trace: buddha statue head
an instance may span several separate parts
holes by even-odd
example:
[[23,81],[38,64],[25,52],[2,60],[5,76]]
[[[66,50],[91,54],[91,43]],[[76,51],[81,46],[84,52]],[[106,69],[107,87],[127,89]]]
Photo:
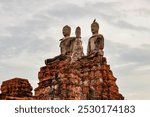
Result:
[[66,37],[70,36],[71,32],[71,27],[67,25],[65,25],[62,30],[64,37]]
[[99,29],[99,25],[96,21],[96,18],[91,25],[91,31],[93,35],[96,34],[98,34]]
[[77,38],[80,38],[81,36],[81,28],[78,26],[76,29],[75,33]]

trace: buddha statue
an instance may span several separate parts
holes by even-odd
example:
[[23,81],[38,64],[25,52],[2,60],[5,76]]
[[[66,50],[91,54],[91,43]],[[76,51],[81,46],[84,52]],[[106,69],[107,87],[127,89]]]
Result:
[[102,56],[103,56],[104,41],[103,35],[101,34],[99,34],[99,25],[96,21],[95,19],[91,25],[91,29],[92,35],[89,40],[88,43],[87,55],[89,56],[93,56],[96,52],[97,53]]
[[61,41],[60,44],[60,48],[61,54],[53,58],[47,59],[45,60],[45,64],[47,65],[52,62],[58,60],[66,60],[66,59],[70,61],[71,62],[73,62],[77,60],[83,56],[83,50],[81,38],[81,31],[80,27],[77,27],[75,32],[76,36],[77,37],[70,37],[71,31],[71,27],[67,25],[63,27],[62,32],[64,37],[61,39],[59,40]]
[[62,32],[64,37],[60,40],[61,42],[60,43],[60,47],[61,55],[70,55],[72,50],[72,43],[71,45],[72,41],[72,38],[70,36],[71,31],[71,27],[67,25],[63,27]]
[[71,45],[72,41],[70,36],[71,32],[71,27],[67,25],[63,27],[62,32],[64,37],[61,39],[59,40],[61,41],[60,44],[60,48],[61,54],[53,58],[50,58],[45,60],[45,64],[47,65],[52,62],[58,60],[62,60],[67,59],[67,57],[71,55],[72,47],[72,43]]
[[81,38],[81,28],[78,26],[75,31],[75,33],[76,37],[73,38],[72,45],[72,51],[71,62],[74,62],[79,59],[84,55],[83,50],[83,48]]

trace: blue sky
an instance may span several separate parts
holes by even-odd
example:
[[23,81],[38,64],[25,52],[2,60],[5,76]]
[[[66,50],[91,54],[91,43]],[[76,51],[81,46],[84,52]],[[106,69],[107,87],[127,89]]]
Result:
[[91,35],[90,29],[90,25],[95,18],[96,18],[100,25],[100,33],[104,35],[105,41],[105,56],[113,72],[115,77],[117,77],[117,84],[119,87],[120,92],[124,95],[126,99],[150,99],[150,94],[148,93],[150,90],[150,53],[150,14],[150,0],[107,0],[79,0],[81,1],[73,0],[0,0],[0,54],[1,52],[0,61],[0,85],[4,79],[5,80],[16,77],[28,78],[30,82],[34,88],[37,87],[38,79],[37,75],[39,70],[41,66],[44,66],[44,60],[48,58],[52,58],[60,53],[59,44],[59,39],[62,38],[62,27],[67,24],[72,27],[72,36],[74,36],[75,28],[80,25],[82,32],[82,39],[84,48],[84,52],[86,53],[87,45],[88,40]]

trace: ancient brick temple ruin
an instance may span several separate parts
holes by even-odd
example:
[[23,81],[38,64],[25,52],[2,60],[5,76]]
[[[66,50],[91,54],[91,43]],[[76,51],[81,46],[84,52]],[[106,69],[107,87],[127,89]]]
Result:
[[16,78],[3,82],[1,86],[1,90],[0,99],[11,99],[22,100],[20,99],[27,100],[35,99],[42,100],[123,100],[124,98],[119,92],[118,86],[116,84],[116,79],[113,74],[110,68],[110,65],[107,64],[107,61],[103,51],[104,45],[104,36],[98,33],[99,29],[99,25],[95,19],[91,25],[91,29],[92,35],[89,39],[88,46],[87,55],[84,55],[83,51],[81,35],[81,31],[80,27],[77,27],[75,33],[76,37],[70,37],[71,29],[68,25],[64,26],[62,31],[64,36],[60,41],[60,48],[61,54],[53,58],[47,59],[45,61],[45,66],[41,67],[38,76],[39,82],[38,87],[34,89],[35,93],[33,97],[32,93],[32,87],[28,81],[28,80],[20,78]]

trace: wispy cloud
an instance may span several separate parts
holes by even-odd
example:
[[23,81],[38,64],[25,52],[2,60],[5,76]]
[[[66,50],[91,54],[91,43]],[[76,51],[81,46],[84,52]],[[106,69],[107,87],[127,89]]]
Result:
[[119,21],[117,21],[117,22],[113,24],[115,25],[121,28],[121,29],[125,29],[139,31],[145,31],[143,32],[147,31],[145,32],[150,32],[150,28],[149,28],[142,26],[138,26],[134,25],[122,20]]
[[[108,59],[108,62],[111,66],[111,68],[114,73],[114,75],[118,78],[117,81],[117,82],[120,87],[120,89],[123,93],[127,99],[149,99],[150,97],[150,95],[145,92],[148,92],[150,90],[150,86],[149,88],[150,82],[149,75],[150,77],[149,69],[150,71],[150,63],[149,61],[150,57],[148,53],[150,50],[150,48],[143,48],[142,46],[140,47],[134,48],[127,45],[114,42],[113,42],[109,40],[105,40],[106,45],[105,48],[105,53]],[[133,96],[135,95],[129,95],[132,94],[132,93],[136,95],[137,97]],[[138,93],[141,92],[141,94]],[[144,91],[145,93],[145,94],[143,93]],[[146,98],[145,96],[146,94]]]

